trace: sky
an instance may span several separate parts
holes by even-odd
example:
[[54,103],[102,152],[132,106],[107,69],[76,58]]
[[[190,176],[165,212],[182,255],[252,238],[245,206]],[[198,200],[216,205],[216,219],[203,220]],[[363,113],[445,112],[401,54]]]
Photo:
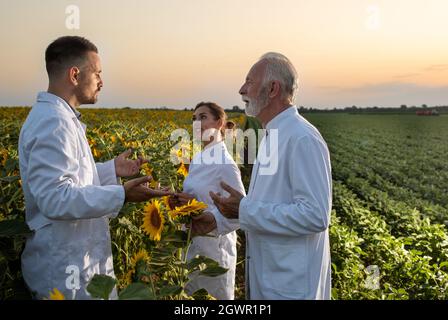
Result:
[[77,0],[0,0],[0,106],[33,105],[38,91],[46,91],[48,82],[44,61],[45,48],[57,37],[65,35],[79,35],[87,38],[97,45],[102,62],[104,85],[99,97],[97,107],[153,107],[190,108],[200,101],[214,101],[226,108],[243,104],[238,92],[250,68],[263,53],[274,51],[287,55],[299,73],[299,89],[296,105],[317,108],[364,106],[398,107],[402,105],[448,105],[448,0],[198,0]]

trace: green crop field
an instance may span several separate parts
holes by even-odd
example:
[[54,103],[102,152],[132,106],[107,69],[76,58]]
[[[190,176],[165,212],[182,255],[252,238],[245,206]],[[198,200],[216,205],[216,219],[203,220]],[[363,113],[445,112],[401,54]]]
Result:
[[[340,113],[313,113],[303,115],[320,130],[330,148],[333,176],[333,205],[330,235],[332,266],[332,299],[448,299],[448,115],[434,116],[396,115],[363,115]],[[186,239],[175,224],[165,225],[160,242],[147,237],[141,228],[144,205],[126,204],[118,218],[111,222],[114,258],[118,289],[125,291],[130,284],[137,284],[148,289],[151,294],[144,297],[158,299],[186,299],[183,289],[188,272],[197,266],[187,265],[182,256]],[[96,160],[100,161],[109,159],[130,147],[147,157],[154,177],[163,185],[170,184],[179,188],[182,183],[182,176],[170,161],[171,146],[169,135],[175,128],[191,128],[191,112],[186,111],[89,109],[83,111],[83,121],[88,124],[88,139]],[[24,204],[19,173],[17,146],[20,128],[29,110],[25,108],[0,108],[0,299],[14,299],[29,298],[20,275],[20,255],[24,242],[24,236],[29,232],[24,224]],[[244,233],[239,231],[236,298],[244,298]],[[244,114],[231,113],[230,117],[241,127],[246,126]],[[250,167],[241,167],[244,182],[247,188],[250,175]],[[209,273],[220,272],[210,261]]]

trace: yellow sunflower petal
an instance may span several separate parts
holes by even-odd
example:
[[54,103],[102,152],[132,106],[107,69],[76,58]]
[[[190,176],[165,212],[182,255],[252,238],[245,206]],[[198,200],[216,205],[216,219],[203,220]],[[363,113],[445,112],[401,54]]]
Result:
[[149,256],[147,252],[145,250],[141,250],[135,254],[131,259],[131,265],[134,269],[135,268],[138,262],[141,261],[147,261],[149,260]]
[[188,175],[188,171],[183,162],[181,162],[181,164],[177,171],[177,173],[178,173],[185,177]]
[[144,208],[144,214],[143,223],[142,227],[146,234],[150,236],[150,239],[156,241],[160,241],[165,219],[162,212],[160,210],[160,204],[157,200],[153,200],[148,204]]
[[169,212],[170,216],[174,219],[178,216],[187,216],[205,209],[208,207],[205,203],[198,201],[195,199],[191,199],[187,204],[183,206],[177,207]]
[[123,280],[123,284],[126,286],[131,284],[133,282],[132,280],[133,274],[134,276],[135,271],[134,269],[130,269],[126,274]]
[[51,292],[50,290],[49,299],[50,300],[65,300],[65,296],[56,288],[54,288]]
[[153,170],[149,164],[147,163],[143,164],[142,167],[143,171],[144,169],[145,175],[150,176],[152,175]]

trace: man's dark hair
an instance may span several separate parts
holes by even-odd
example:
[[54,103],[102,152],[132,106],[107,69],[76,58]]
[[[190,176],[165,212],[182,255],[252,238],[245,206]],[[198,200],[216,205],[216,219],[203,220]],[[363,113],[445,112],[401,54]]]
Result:
[[85,58],[88,52],[92,51],[98,53],[98,50],[96,46],[88,40],[82,37],[76,36],[63,36],[52,42],[47,48],[45,53],[46,69],[50,78],[51,77],[60,74],[64,69]]

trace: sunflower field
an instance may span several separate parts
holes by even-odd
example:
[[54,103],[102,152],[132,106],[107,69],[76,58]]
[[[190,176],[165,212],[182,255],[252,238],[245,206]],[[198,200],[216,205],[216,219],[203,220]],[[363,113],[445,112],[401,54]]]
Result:
[[[430,117],[419,117],[412,115],[361,115],[334,113],[316,113],[303,115],[320,130],[330,149],[333,174],[333,205],[330,235],[332,266],[332,299],[448,299],[448,116]],[[187,261],[185,255],[192,237],[183,225],[206,207],[195,200],[182,207],[172,208],[165,197],[140,204],[126,204],[116,219],[110,221],[116,279],[95,275],[87,289],[95,297],[107,299],[112,288],[117,285],[120,299],[214,299],[203,289],[189,296],[184,290],[190,274],[197,273],[209,276],[217,276],[227,271],[206,256]],[[86,123],[88,140],[96,161],[106,161],[132,147],[135,157],[140,154],[150,161],[142,167],[141,174],[152,174],[154,186],[163,185],[180,191],[188,169],[169,137],[172,131],[181,128],[191,131],[191,111],[127,109],[81,109],[82,121]],[[20,272],[20,257],[25,238],[30,232],[24,221],[24,204],[19,171],[17,148],[20,129],[30,108],[0,108],[0,299],[30,299]],[[235,298],[244,300],[244,232],[238,231],[238,256]],[[256,126],[241,113],[230,113],[229,117],[241,128]],[[242,164],[241,169],[244,184],[247,190],[252,166]],[[48,294],[50,299],[64,299],[56,288]],[[169,160],[174,156],[179,157],[180,163],[175,165]]]

